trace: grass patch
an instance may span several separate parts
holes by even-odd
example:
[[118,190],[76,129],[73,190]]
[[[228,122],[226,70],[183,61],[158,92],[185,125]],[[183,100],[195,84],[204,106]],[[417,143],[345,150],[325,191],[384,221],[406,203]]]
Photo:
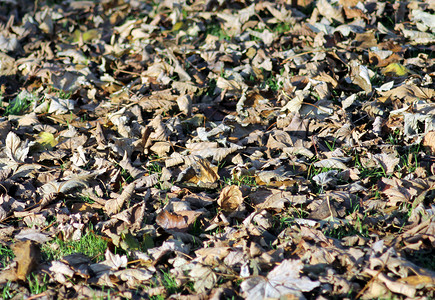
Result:
[[270,28],[274,32],[279,33],[277,34],[282,34],[286,32],[290,31],[291,27],[290,24],[286,23],[278,23]]
[[274,224],[274,228],[276,231],[277,236],[281,231],[295,224],[295,219],[304,219],[308,217],[309,213],[304,209],[302,205],[299,207],[289,207],[287,211],[284,213],[280,215],[275,215],[273,216]]
[[417,145],[413,145],[409,147],[407,147],[404,153],[400,155],[401,160],[402,164],[402,170],[404,170],[406,174],[412,173],[416,171],[416,170],[420,165],[418,161],[419,153],[420,149],[420,145],[419,144]]
[[90,198],[91,197],[85,195],[81,195],[79,198],[80,202],[81,202],[92,204],[96,202]]
[[51,87],[49,91],[49,93],[54,93],[58,98],[66,100],[66,99],[70,99],[72,95],[72,92],[66,92],[62,90]]
[[182,292],[183,288],[178,286],[177,283],[176,279],[173,275],[168,272],[162,270],[158,280],[154,281],[148,286],[145,287],[145,289],[150,288],[156,287],[160,285],[164,287],[166,290],[166,294],[164,295],[156,295],[149,297],[149,299],[156,300],[161,300],[168,299],[168,296]]
[[271,91],[277,91],[281,88],[281,84],[277,79],[272,76],[270,76],[270,77],[266,79],[265,84],[268,86]]
[[100,236],[95,234],[90,228],[78,241],[65,241],[57,237],[51,241],[43,245],[41,249],[42,256],[48,261],[53,260],[58,260],[68,255],[76,253],[81,253],[90,257],[95,261],[102,261],[104,258],[104,254],[107,248],[107,242],[104,238]]
[[134,181],[134,179],[130,174],[128,171],[123,168],[122,167],[120,174],[123,179],[126,183],[130,183]]
[[24,90],[23,90],[12,100],[9,103],[6,107],[3,115],[5,116],[12,115],[21,115],[23,114],[30,108],[31,104],[37,100],[37,96]]
[[12,260],[15,256],[12,250],[6,246],[2,245],[0,245],[0,269],[2,269],[8,265]]
[[364,237],[369,237],[369,233],[367,227],[368,226],[363,225],[361,220],[357,220],[356,224],[352,225],[348,224],[334,228],[329,229],[325,232],[325,236],[330,236],[328,237],[339,239],[339,240],[345,237],[350,236],[358,235]]
[[177,284],[176,280],[174,276],[168,272],[166,272],[162,271],[162,282],[163,286],[167,289],[169,295],[175,294],[176,293],[181,292],[181,288],[178,287]]
[[15,297],[17,293],[15,284],[10,281],[7,282],[7,283],[0,287],[0,293],[1,299],[5,300],[7,299],[11,299]]
[[150,176],[152,174],[161,174],[162,172],[162,167],[159,163],[155,162],[151,162],[147,164],[147,168],[149,172]]
[[208,87],[206,93],[209,97],[214,97],[216,96],[214,92],[216,88],[217,84],[217,80],[213,78],[211,79],[210,79],[208,83]]
[[227,178],[223,178],[224,183],[227,185],[235,185],[240,186],[245,185],[253,187],[257,186],[257,183],[254,176],[243,175],[238,179]]
[[27,278],[28,282],[29,290],[32,295],[36,295],[40,294],[44,292],[48,289],[48,285],[49,277],[47,274],[39,274],[31,273]]
[[205,32],[206,36],[209,35],[217,36],[219,39],[220,40],[231,40],[231,36],[228,35],[222,28],[219,22],[215,19],[213,20],[211,20],[210,23],[207,24]]
[[360,160],[357,153],[356,155],[355,153],[355,162],[354,166],[360,171],[360,178],[368,178],[371,185],[375,184],[377,181],[383,177],[388,177],[385,171],[381,166],[378,168],[368,168],[364,166],[363,165]]

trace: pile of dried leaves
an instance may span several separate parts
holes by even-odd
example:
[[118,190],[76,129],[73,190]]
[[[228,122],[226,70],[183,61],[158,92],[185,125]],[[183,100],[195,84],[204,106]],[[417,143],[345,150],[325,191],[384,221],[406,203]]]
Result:
[[430,1],[239,1],[158,1],[134,0],[72,1],[50,0],[42,1],[0,0],[0,167],[0,288],[3,299],[68,298],[236,299],[295,298],[401,298],[425,299],[435,297],[435,176],[434,2]]

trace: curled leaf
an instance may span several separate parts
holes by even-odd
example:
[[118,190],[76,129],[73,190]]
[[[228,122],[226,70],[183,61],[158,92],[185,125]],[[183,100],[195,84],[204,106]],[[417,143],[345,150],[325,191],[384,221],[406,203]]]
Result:
[[243,202],[243,196],[241,191],[239,187],[235,185],[230,185],[232,186],[227,186],[222,190],[217,202],[218,202],[218,204],[223,210],[227,212],[231,212],[237,209]]

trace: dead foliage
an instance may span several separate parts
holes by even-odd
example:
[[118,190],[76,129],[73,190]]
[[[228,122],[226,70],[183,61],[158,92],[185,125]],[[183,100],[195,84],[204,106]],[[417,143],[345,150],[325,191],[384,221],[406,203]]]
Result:
[[0,288],[5,299],[147,298],[156,299],[315,299],[362,298],[427,299],[435,297],[435,175],[434,2],[428,1],[173,1],[68,1],[56,0],[36,1],[10,0],[0,2]]

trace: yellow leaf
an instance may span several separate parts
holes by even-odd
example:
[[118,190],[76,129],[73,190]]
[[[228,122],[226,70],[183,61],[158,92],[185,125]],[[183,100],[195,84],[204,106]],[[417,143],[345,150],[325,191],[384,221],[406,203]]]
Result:
[[95,29],[91,29],[83,33],[83,41],[85,42],[89,42],[95,39],[99,38],[99,31]]
[[42,132],[37,135],[39,136],[36,142],[38,143],[40,147],[46,150],[50,149],[57,145],[58,143],[58,141],[52,133],[46,132]]
[[183,27],[184,23],[182,22],[176,22],[178,23],[174,24],[172,29],[173,31],[177,31],[181,29]]
[[72,37],[71,41],[76,43],[80,41],[80,37],[81,38],[83,42],[89,42],[95,39],[99,38],[100,34],[98,30],[97,29],[93,29],[86,31],[83,32],[78,29],[77,29],[72,33]]
[[76,29],[72,34],[72,42],[79,42],[81,34],[81,31],[78,29]]
[[404,66],[398,63],[391,63],[382,70],[382,74],[385,75],[399,76],[403,76],[411,72]]

